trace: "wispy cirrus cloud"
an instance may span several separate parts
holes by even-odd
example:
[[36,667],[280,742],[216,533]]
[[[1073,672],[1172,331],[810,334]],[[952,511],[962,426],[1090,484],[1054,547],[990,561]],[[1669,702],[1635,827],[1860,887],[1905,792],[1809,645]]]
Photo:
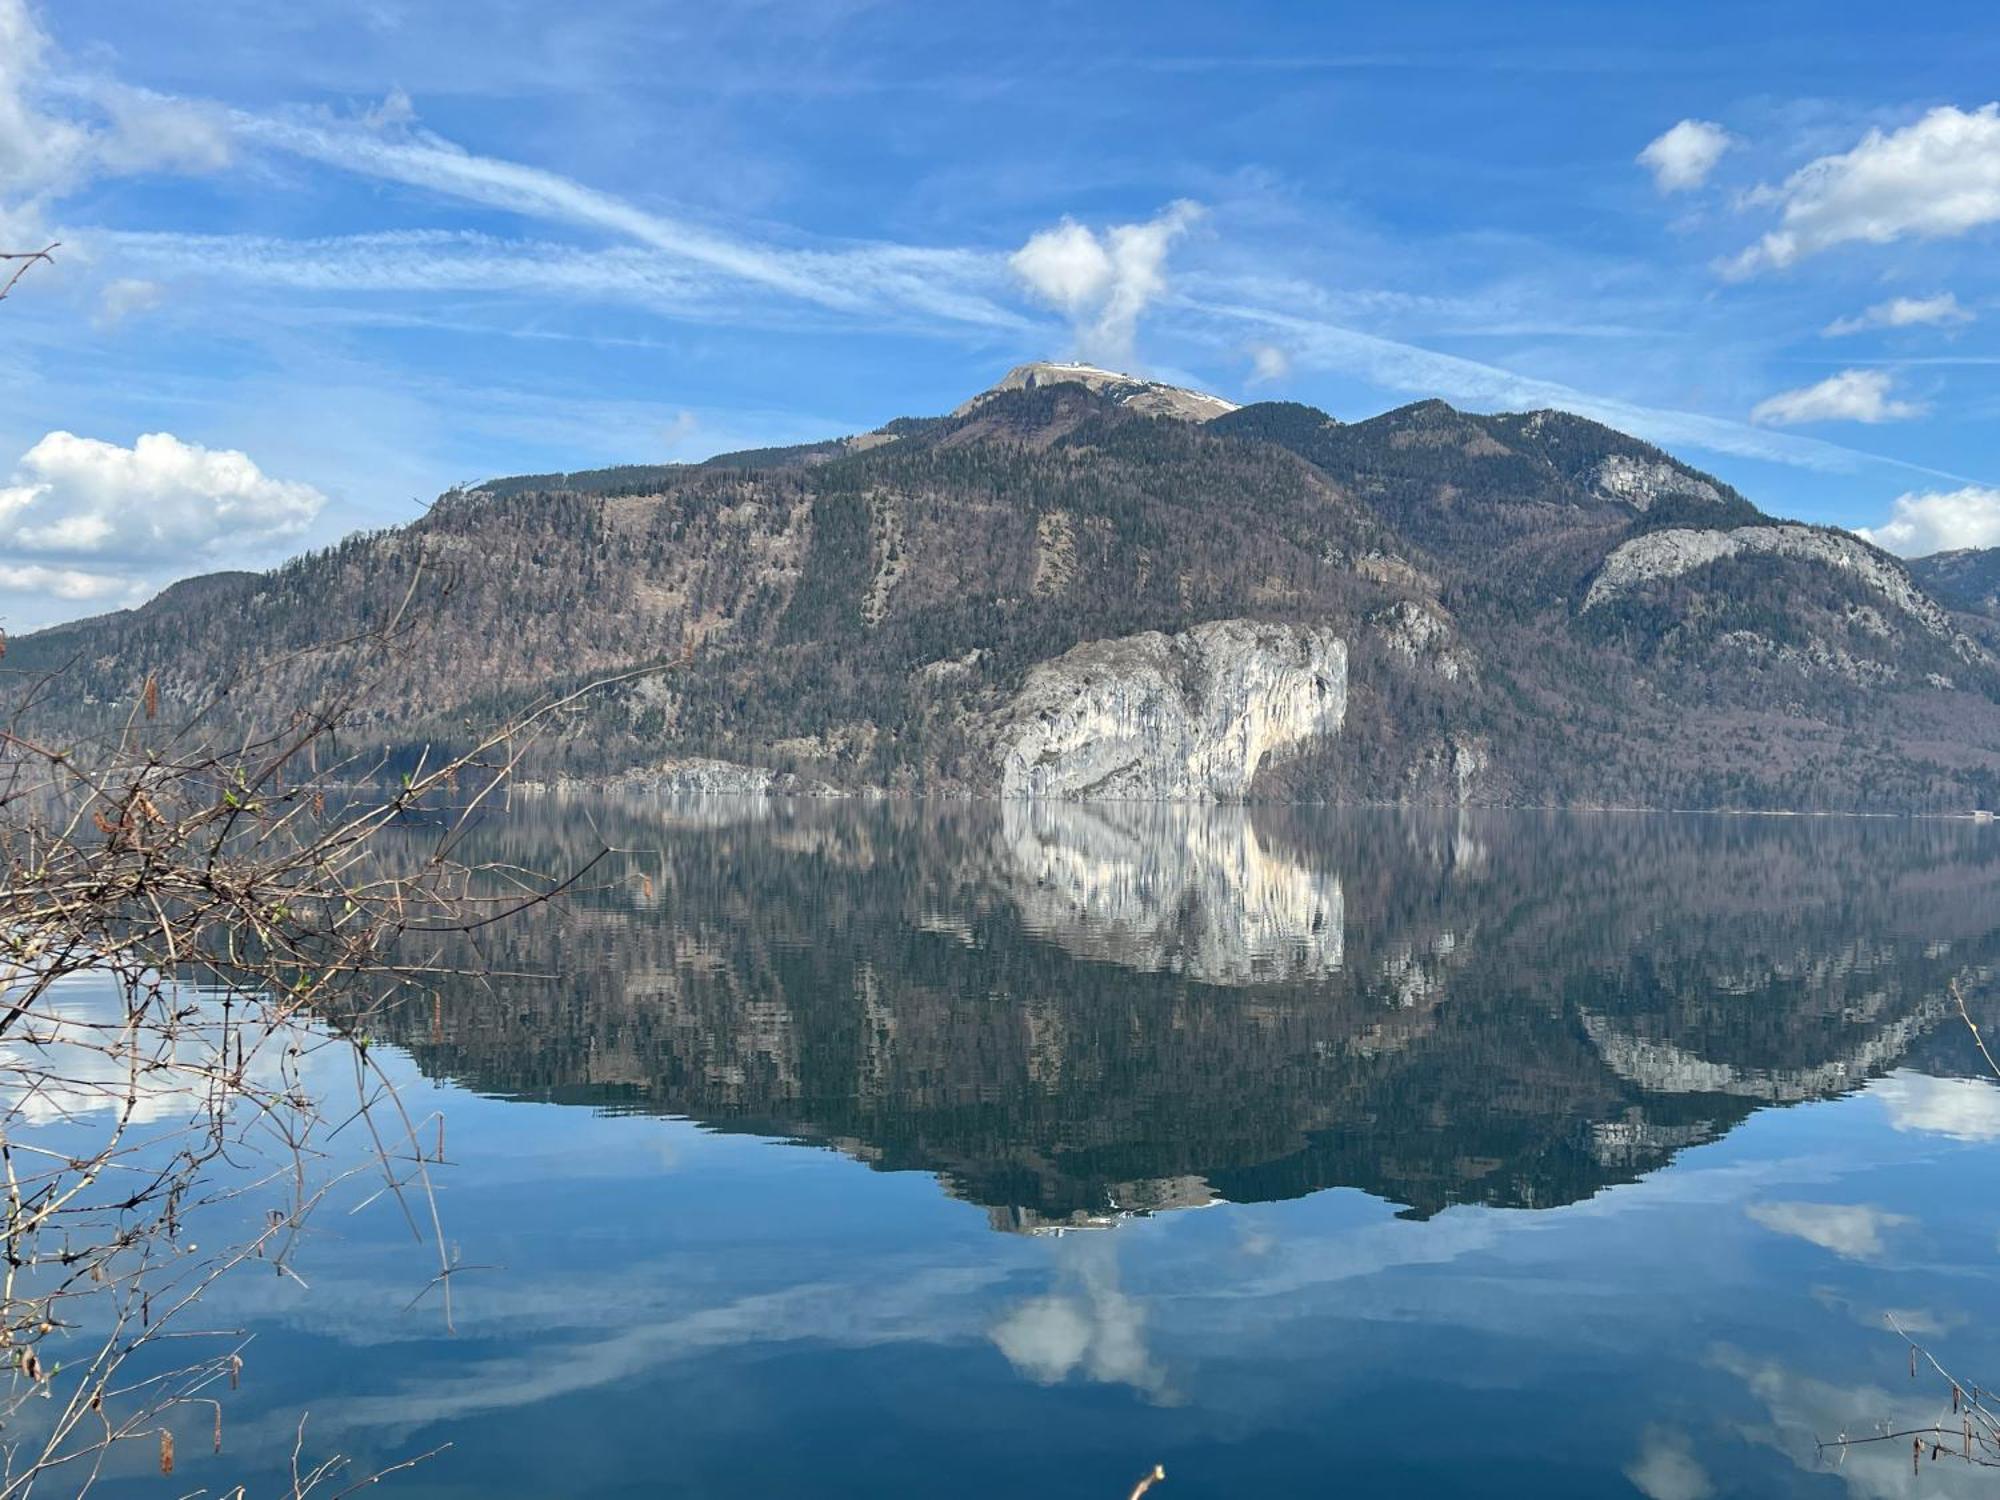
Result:
[[105,82],[55,79],[50,72],[53,45],[25,0],[0,0],[0,234],[9,238],[42,236],[51,205],[101,177],[157,172],[198,173],[227,165],[231,151],[217,111],[204,104]]
[[1946,292],[1930,297],[1898,297],[1870,306],[1862,314],[1836,319],[1821,331],[1824,337],[1841,337],[1869,330],[1917,327],[1948,327],[1974,322],[1974,314],[1960,304],[1954,294]]
[[787,248],[716,230],[632,202],[544,168],[471,152],[429,131],[376,128],[367,123],[263,116],[239,112],[230,115],[233,132],[247,142],[314,161],[329,167],[544,222],[611,233],[657,252],[670,264],[836,311],[864,315],[913,313],[960,325],[1022,329],[1030,322],[991,295],[1005,280],[998,255],[953,248],[870,242],[826,248]]

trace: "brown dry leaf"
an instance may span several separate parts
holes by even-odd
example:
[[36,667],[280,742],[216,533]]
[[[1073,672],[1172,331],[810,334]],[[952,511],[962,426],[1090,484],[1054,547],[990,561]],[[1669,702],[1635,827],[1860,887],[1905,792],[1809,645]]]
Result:
[[162,1428],[160,1432],[160,1470],[163,1475],[171,1475],[174,1471],[175,1460],[173,1435],[169,1430]]

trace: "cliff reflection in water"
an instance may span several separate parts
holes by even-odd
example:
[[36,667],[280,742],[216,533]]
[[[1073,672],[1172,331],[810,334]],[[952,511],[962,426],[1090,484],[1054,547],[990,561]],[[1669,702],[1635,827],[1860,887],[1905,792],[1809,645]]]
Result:
[[578,802],[532,802],[481,830],[493,856],[546,872],[618,845],[585,889],[482,935],[490,969],[551,976],[461,984],[397,1024],[423,1068],[487,1092],[689,1116],[707,1125],[823,1143],[885,1169],[925,1169],[1010,1229],[1073,1223],[1224,1198],[1252,1202],[1353,1185],[1427,1215],[1455,1202],[1534,1207],[1568,1202],[1647,1171],[1764,1107],[1838,1093],[1894,1067],[1967,1072],[1970,1047],[1945,991],[1952,977],[1979,980],[2000,946],[2000,838],[1971,824],[1370,813],[1134,806]]

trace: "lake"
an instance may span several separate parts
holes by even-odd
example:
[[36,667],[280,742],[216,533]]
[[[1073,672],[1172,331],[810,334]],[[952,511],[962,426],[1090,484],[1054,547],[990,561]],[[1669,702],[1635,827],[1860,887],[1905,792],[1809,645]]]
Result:
[[349,1452],[365,1467],[452,1445],[377,1492],[416,1496],[1047,1496],[1120,1500],[1155,1462],[1169,1477],[1153,1495],[1872,1496],[1987,1492],[1981,1473],[1938,1462],[1913,1478],[1908,1441],[1823,1457],[1816,1441],[1935,1417],[1950,1396],[1883,1323],[1890,1313],[1966,1380],[2000,1379],[2000,1104],[1948,989],[1957,980],[1981,1022],[2000,1022],[2000,830],[1971,823],[894,803],[670,803],[540,798],[480,829],[488,856],[553,873],[614,847],[562,900],[481,934],[480,974],[384,1020],[412,1112],[442,1111],[449,1137],[437,1195],[455,1271],[449,1331],[423,1250],[386,1199],[329,1204],[299,1262],[309,1288],[250,1269],[213,1294],[209,1320],[253,1335],[219,1459],[195,1413],[171,1481],[133,1454],[107,1493],[275,1492],[303,1412],[311,1450]]

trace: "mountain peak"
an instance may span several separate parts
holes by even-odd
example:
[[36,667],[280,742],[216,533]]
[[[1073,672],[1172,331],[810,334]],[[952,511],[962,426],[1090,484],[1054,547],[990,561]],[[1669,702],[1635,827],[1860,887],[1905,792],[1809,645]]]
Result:
[[1065,383],[1079,384],[1143,415],[1168,417],[1202,423],[1238,409],[1236,404],[1211,394],[1148,380],[1138,376],[1077,362],[1036,361],[1015,366],[994,386],[976,395],[955,410],[953,416],[968,415],[999,394]]

